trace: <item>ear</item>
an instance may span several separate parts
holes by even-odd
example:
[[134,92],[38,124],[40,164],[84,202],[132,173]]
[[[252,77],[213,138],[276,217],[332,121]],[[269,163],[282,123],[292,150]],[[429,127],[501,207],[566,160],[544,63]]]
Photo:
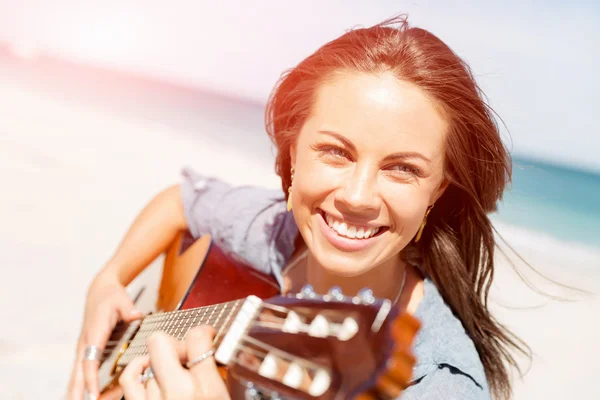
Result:
[[291,167],[295,169],[296,161],[296,154],[297,148],[295,140],[290,147],[289,152],[290,150],[290,157]]
[[445,175],[442,181],[435,192],[431,204],[433,204],[438,201],[438,200],[443,194],[449,185],[451,180],[447,177]]

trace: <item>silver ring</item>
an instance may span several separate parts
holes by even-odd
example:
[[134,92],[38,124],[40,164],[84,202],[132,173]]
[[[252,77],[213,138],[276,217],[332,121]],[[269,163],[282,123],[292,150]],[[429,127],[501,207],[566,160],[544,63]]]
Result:
[[90,345],[85,348],[84,360],[95,361],[100,361],[102,357],[102,348],[101,350],[98,346],[92,345]]
[[140,375],[139,380],[141,383],[145,383],[150,380],[155,378],[155,376],[151,367],[149,367],[145,369],[144,372]]
[[186,363],[186,366],[188,369],[210,357],[215,353],[214,349],[211,349]]

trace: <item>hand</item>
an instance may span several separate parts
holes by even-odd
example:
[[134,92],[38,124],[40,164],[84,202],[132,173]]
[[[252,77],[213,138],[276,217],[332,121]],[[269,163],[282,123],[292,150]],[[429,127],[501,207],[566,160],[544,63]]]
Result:
[[83,326],[77,346],[76,357],[70,380],[68,392],[68,400],[82,400],[86,389],[90,399],[99,398],[99,388],[98,375],[99,361],[84,360],[85,348],[90,345],[94,345],[100,348],[104,349],[112,331],[119,319],[129,322],[142,317],[142,313],[135,309],[135,305],[115,276],[107,273],[101,273],[93,281],[88,291]]
[[[125,398],[129,400],[192,400],[208,399],[217,400],[230,399],[226,386],[220,375],[213,357],[209,357],[191,366],[189,370],[181,365],[198,357],[211,349],[214,335],[214,328],[207,326],[192,328],[187,334],[184,342],[178,341],[163,332],[153,333],[147,340],[148,355],[134,359],[125,369],[119,378],[119,382],[124,391]],[[155,376],[143,384],[140,380],[140,376],[150,366]]]

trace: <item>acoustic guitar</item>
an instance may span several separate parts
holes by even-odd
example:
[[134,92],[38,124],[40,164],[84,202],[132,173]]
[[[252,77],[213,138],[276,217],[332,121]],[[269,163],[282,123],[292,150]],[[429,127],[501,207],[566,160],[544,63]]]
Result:
[[[415,360],[409,351],[420,323],[408,314],[398,312],[387,299],[380,300],[368,295],[346,297],[337,287],[322,295],[315,294],[310,287],[304,287],[300,293],[282,295],[275,279],[254,269],[220,249],[207,235],[195,241],[187,232],[176,237],[167,252],[155,312],[129,324],[119,322],[111,334],[99,369],[101,400],[122,399],[122,391],[118,383],[119,374],[136,357],[147,353],[145,341],[153,332],[162,331],[182,340],[190,328],[202,324],[212,325],[217,332],[214,340],[215,358],[233,399],[390,399],[398,397],[410,381]],[[144,300],[137,297],[136,303]]]

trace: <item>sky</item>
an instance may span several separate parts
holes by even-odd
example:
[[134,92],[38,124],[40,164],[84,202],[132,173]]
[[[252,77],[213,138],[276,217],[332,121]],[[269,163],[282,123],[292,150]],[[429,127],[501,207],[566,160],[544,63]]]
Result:
[[266,1],[208,1],[110,0],[96,1],[74,0],[22,0],[18,1],[0,0],[0,41],[10,44],[18,52],[29,55],[33,51],[47,52],[69,60],[138,73],[178,83],[221,92],[260,103],[265,102],[274,84],[285,69],[292,67],[324,43],[337,37],[353,26],[369,26],[402,12],[408,13],[410,23],[435,33],[468,62],[491,104],[509,129],[503,133],[510,149],[517,154],[570,165],[600,172],[600,131],[595,118],[600,108],[600,80],[596,72],[600,65],[600,2],[590,1],[456,1],[342,0]]

